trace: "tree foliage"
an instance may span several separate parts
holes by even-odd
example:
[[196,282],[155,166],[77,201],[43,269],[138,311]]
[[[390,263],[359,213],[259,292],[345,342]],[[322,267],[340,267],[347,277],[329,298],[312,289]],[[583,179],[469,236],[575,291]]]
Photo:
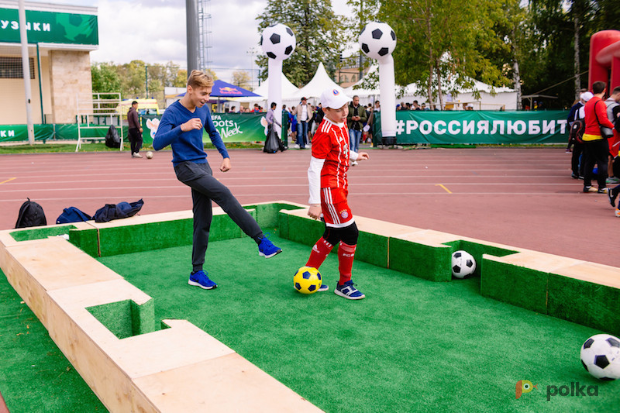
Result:
[[[339,61],[340,53],[345,48],[344,29],[342,19],[335,15],[332,9],[331,0],[269,0],[263,13],[256,18],[259,22],[259,32],[274,24],[281,23],[290,27],[296,35],[296,48],[292,56],[283,62],[283,72],[294,85],[301,86],[309,82],[318,68],[319,63],[323,62],[329,74],[333,75]],[[256,62],[261,69],[260,78],[264,80],[267,76],[268,57],[260,54]]]
[[242,88],[247,89],[249,90],[251,86],[251,78],[250,74],[246,71],[240,70],[236,71],[234,71],[232,75],[232,82],[233,84]]
[[[93,92],[106,93],[112,92],[121,94],[121,99],[145,98],[148,78],[148,97],[164,101],[164,87],[185,87],[187,80],[187,70],[181,69],[179,65],[169,62],[164,65],[160,64],[148,64],[140,60],[135,60],[125,64],[116,64],[108,62],[98,63],[91,65]],[[218,79],[214,71],[208,70],[215,79]]]
[[521,88],[524,95],[536,93],[558,97],[544,102],[547,107],[563,108],[572,104],[580,84],[586,87],[590,38],[596,31],[620,28],[620,8],[615,0],[469,0],[465,2],[453,0],[405,0],[399,1],[361,0],[347,0],[355,16],[346,23],[350,39],[355,40],[361,26],[371,19],[383,21],[391,25],[398,37],[398,44],[394,53],[396,82],[402,85],[414,83],[429,96],[429,101],[436,102],[444,92],[456,93],[458,88],[471,86],[473,79],[494,85]]

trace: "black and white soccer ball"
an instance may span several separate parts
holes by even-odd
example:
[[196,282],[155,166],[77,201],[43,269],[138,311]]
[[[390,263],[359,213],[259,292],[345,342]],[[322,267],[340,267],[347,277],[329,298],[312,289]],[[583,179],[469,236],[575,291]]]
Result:
[[585,369],[593,376],[599,379],[608,381],[615,380],[620,378],[620,340],[616,337],[606,334],[599,334],[591,337],[582,345],[580,355],[581,361]]
[[472,255],[463,250],[459,250],[452,254],[452,273],[455,277],[460,278],[464,278],[474,273],[476,266],[476,262]]
[[379,22],[369,22],[359,35],[359,45],[363,52],[370,58],[380,60],[385,57],[390,55],[394,51],[397,41],[395,32],[393,30],[388,24]]
[[260,43],[264,52],[270,59],[281,60],[285,60],[291,56],[296,46],[296,40],[294,32],[286,25],[280,23],[267,27],[262,33]]

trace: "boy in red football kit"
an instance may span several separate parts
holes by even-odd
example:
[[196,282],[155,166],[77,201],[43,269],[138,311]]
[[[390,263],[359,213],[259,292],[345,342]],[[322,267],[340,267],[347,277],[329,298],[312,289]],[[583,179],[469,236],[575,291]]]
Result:
[[[366,296],[355,288],[351,276],[358,235],[358,230],[347,202],[348,188],[347,172],[349,168],[349,160],[356,161],[369,159],[367,153],[350,151],[347,125],[348,105],[351,99],[338,89],[330,89],[323,92],[321,100],[325,117],[317,129],[312,142],[312,156],[308,174],[310,195],[308,216],[316,219],[323,215],[326,231],[314,246],[306,266],[319,268],[336,243],[340,242],[338,253],[340,278],[335,291],[336,295],[355,300],[362,299]],[[326,291],[330,288],[323,283],[319,291]]]

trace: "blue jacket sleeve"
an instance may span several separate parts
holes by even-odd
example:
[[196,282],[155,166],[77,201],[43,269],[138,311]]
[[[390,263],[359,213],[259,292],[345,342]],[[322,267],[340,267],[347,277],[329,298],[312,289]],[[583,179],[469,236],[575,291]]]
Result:
[[229,155],[219,133],[213,123],[210,112],[211,111],[207,110],[206,121],[204,127],[209,136],[211,141],[217,149],[223,158],[229,158]]
[[172,116],[166,116],[165,112],[157,129],[157,131],[153,141],[153,148],[158,151],[164,148],[169,145],[177,139],[183,132],[181,129],[181,125],[174,126],[171,122]]

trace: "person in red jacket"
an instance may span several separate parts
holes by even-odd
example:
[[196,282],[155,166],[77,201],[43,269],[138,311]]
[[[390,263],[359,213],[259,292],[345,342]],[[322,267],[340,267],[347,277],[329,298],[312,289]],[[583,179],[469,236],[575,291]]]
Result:
[[[609,147],[607,140],[601,136],[600,126],[605,126],[613,129],[613,125],[609,120],[607,116],[607,107],[605,103],[602,99],[606,91],[606,82],[598,81],[593,84],[592,91],[594,97],[589,100],[584,107],[586,128],[583,137],[585,148],[584,193],[592,192],[607,193],[606,183],[608,163]],[[598,185],[598,190],[593,189],[591,183],[593,172],[594,164],[598,164],[598,171],[597,175]]]

